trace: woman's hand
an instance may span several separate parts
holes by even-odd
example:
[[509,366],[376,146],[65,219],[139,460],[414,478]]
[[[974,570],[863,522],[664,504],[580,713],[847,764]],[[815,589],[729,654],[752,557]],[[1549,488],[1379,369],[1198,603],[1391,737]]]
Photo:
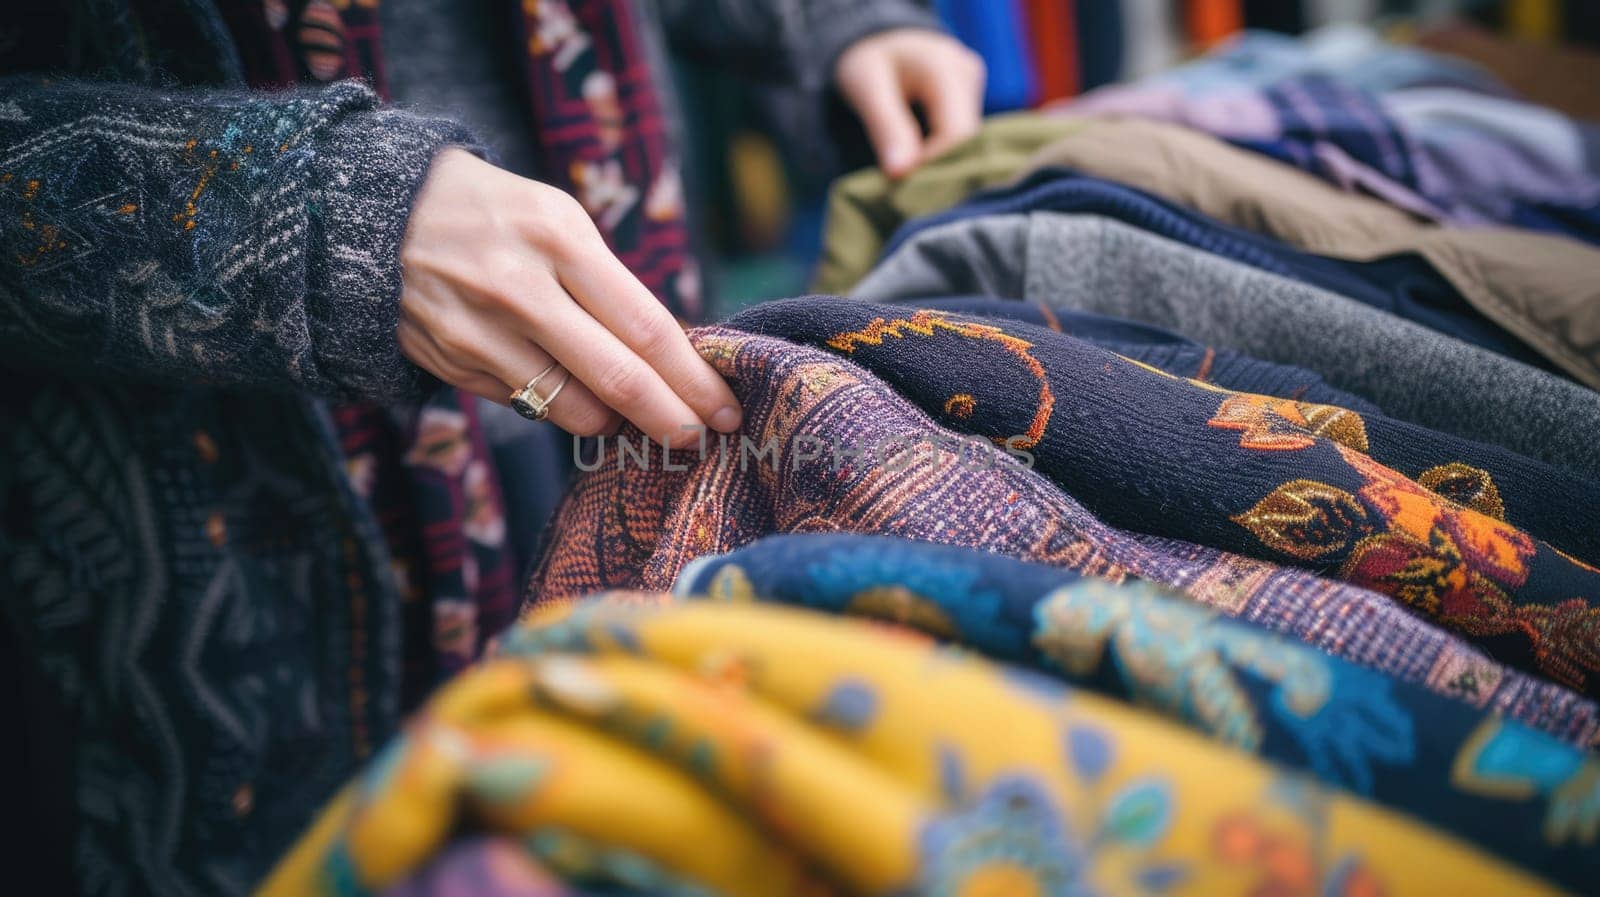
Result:
[[[911,28],[879,32],[855,42],[838,57],[833,80],[847,102],[862,119],[882,169],[892,178],[901,177],[922,163],[977,132],[981,118],[985,68],[981,58],[954,39],[937,31]],[[924,137],[912,110],[913,102],[923,107],[931,131]]]
[[742,413],[726,382],[697,354],[673,317],[611,252],[580,203],[558,189],[508,173],[454,147],[437,155],[413,209],[400,254],[403,276],[398,344],[410,360],[453,386],[500,403],[553,362],[562,366],[541,380],[537,393],[547,397],[567,370],[572,378],[549,407],[549,419],[572,434],[591,435],[613,432],[624,417],[656,440],[684,446],[699,438],[679,428],[702,425],[728,433],[738,428]]

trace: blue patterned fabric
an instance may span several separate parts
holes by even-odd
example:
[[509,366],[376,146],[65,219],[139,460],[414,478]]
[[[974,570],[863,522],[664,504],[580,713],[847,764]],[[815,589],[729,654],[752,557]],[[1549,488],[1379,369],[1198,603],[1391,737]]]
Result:
[[1277,115],[1280,132],[1275,139],[1258,141],[1240,140],[1233,141],[1313,173],[1319,173],[1318,146],[1329,142],[1357,161],[1423,196],[1427,193],[1418,155],[1405,132],[1378,104],[1375,97],[1332,78],[1321,76],[1302,76],[1263,87],[1262,96]]
[[702,558],[683,570],[673,591],[680,595],[737,601],[771,601],[901,623],[1000,660],[1031,665],[1075,683],[1164,712],[1220,740],[1387,804],[1574,888],[1593,883],[1600,812],[1600,763],[1585,751],[1482,711],[1332,657],[1143,583],[1115,585],[1063,570],[970,549],[873,536],[794,535],[769,537],[730,554]]
[[1118,220],[1190,246],[1331,291],[1546,370],[1553,369],[1546,359],[1471,308],[1459,292],[1421,257],[1410,253],[1363,262],[1347,261],[1304,252],[1275,239],[1236,228],[1128,186],[1058,168],[1041,169],[1014,186],[983,193],[947,211],[908,222],[892,236],[882,255],[887,258],[915,235],[944,224],[981,216],[1036,211],[1098,214]]

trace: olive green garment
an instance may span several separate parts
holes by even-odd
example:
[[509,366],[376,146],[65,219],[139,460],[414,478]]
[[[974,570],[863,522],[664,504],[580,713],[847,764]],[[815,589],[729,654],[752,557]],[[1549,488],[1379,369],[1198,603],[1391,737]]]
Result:
[[895,182],[876,169],[862,169],[838,179],[830,191],[821,255],[813,286],[818,292],[843,293],[858,281],[873,267],[890,235],[907,220],[951,208],[979,190],[1009,182],[1036,151],[1084,126],[1083,120],[1022,113],[989,118],[976,135]]
[[1508,228],[1452,228],[1423,222],[1379,200],[1346,192],[1300,170],[1228,144],[1205,133],[1170,124],[1133,118],[1090,119],[1040,150],[1013,175],[1019,179],[1042,167],[1060,165],[1090,176],[1124,183],[1227,223],[1265,234],[1319,255],[1361,261],[1410,252],[1421,254],[1474,308],[1592,388],[1600,388],[1600,249],[1562,236]]

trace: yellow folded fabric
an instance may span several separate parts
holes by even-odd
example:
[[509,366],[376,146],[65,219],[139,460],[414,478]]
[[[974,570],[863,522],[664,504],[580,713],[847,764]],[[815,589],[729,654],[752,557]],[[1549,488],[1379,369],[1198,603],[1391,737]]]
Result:
[[692,886],[730,895],[925,893],[954,895],[1319,893],[1342,894],[1548,894],[1550,886],[1414,822],[1198,738],[1155,716],[883,626],[783,607],[629,597],[549,608],[507,634],[502,654],[444,688],[373,768],[331,805],[261,889],[264,896],[378,892],[415,870],[457,833],[479,828],[514,834],[557,872],[605,875],[607,863],[625,863],[632,883],[646,870],[663,886]]

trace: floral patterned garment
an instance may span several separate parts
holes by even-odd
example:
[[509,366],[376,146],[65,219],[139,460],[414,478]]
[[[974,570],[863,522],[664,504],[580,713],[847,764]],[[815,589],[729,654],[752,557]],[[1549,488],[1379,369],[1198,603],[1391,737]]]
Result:
[[693,330],[691,340],[730,385],[746,411],[741,435],[676,452],[669,465],[658,453],[641,459],[636,431],[606,441],[602,455],[582,462],[592,471],[577,479],[550,529],[550,545],[528,586],[528,602],[566,601],[609,588],[668,590],[683,567],[701,555],[726,552],[774,533],[833,531],[882,534],[982,549],[1116,581],[1131,576],[1170,586],[1225,613],[1301,639],[1314,647],[1573,740],[1592,732],[1594,707],[1570,689],[1501,665],[1384,595],[1302,570],[1165,537],[1134,534],[1109,527],[1058,486],[984,439],[944,429],[887,384],[855,364],[811,347],[725,328]]
[[559,879],[534,860],[530,853],[511,837],[482,835],[459,838],[431,857],[416,871],[400,882],[385,889],[383,897],[574,897],[574,892]]
[[1587,562],[1600,556],[1600,486],[1515,454],[1382,417],[1280,397],[1240,393],[1173,376],[1064,334],[1024,324],[974,320],[933,312],[812,297],[760,305],[730,319],[727,325],[815,346],[848,358],[876,374],[946,427],[1027,450],[1039,470],[1111,525],[1307,568],[1394,598],[1416,613],[1467,636],[1496,658],[1595,697],[1600,690],[1600,573]]
[[1202,739],[1145,712],[883,626],[770,605],[694,602],[671,606],[660,596],[633,595],[542,610],[508,633],[498,656],[443,689],[369,770],[335,800],[259,891],[263,897],[370,893],[401,880],[449,843],[464,824],[514,835],[548,867],[567,875],[616,876],[648,892],[744,895],[1206,894],[1319,893],[1323,894],[1558,893],[1548,883],[1401,816]]
[[401,591],[406,634],[404,703],[409,706],[481,655],[490,638],[514,620],[516,587],[498,482],[480,429],[472,396],[444,389],[415,411],[393,414],[370,406],[346,405],[333,411],[351,485],[374,511],[391,552],[390,564]]
[[[825,612],[896,622],[1003,662],[1026,664],[1090,689],[1164,713],[1215,739],[1422,819],[1493,854],[1578,890],[1589,886],[1600,855],[1600,761],[1586,750],[1415,685],[1346,662],[1251,624],[1233,620],[1145,582],[1114,585],[1066,571],[970,549],[875,536],[814,534],[769,537],[727,555],[701,558],[682,571],[675,593],[734,602],[773,601]],[[1521,772],[1501,764],[1504,751],[1514,755]]]

